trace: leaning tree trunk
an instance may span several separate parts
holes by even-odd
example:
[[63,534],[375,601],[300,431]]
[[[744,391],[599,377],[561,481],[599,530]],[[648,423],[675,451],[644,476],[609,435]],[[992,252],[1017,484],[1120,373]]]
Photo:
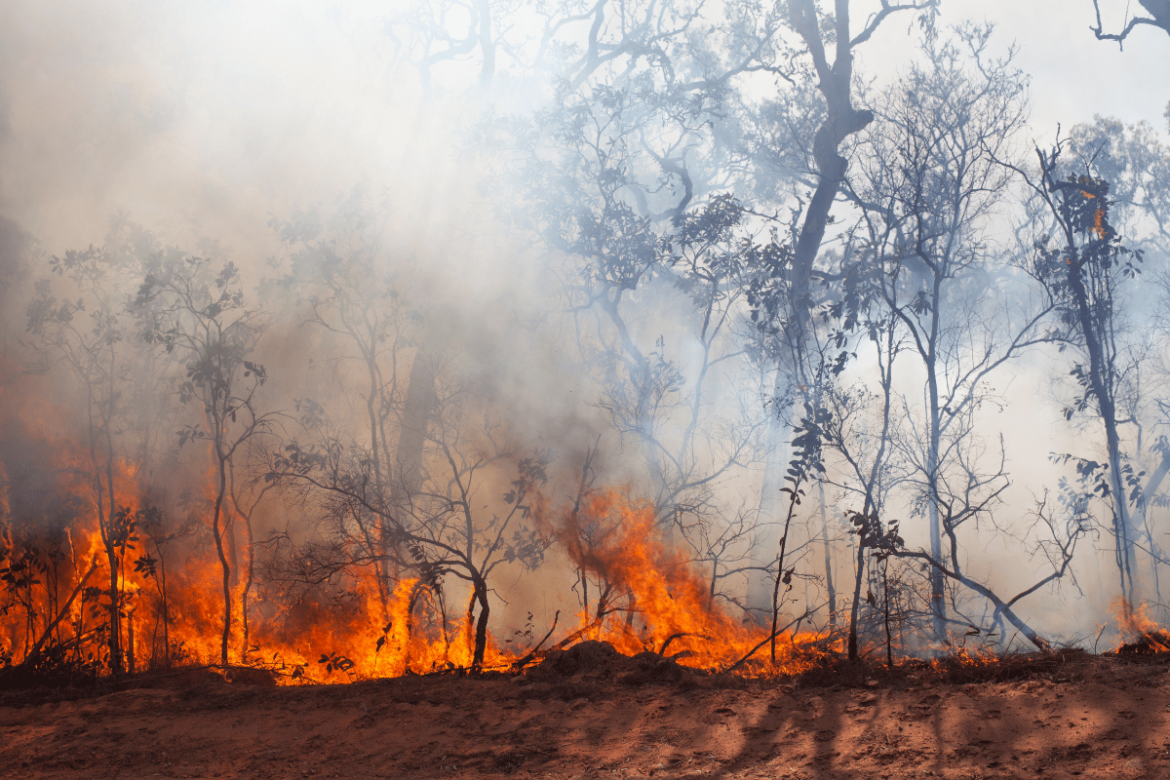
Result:
[[[818,181],[805,214],[794,250],[789,282],[788,320],[789,326],[786,336],[793,361],[791,381],[795,381],[811,324],[810,312],[812,305],[810,282],[814,264],[825,236],[832,206],[844,180],[848,161],[837,152],[844,139],[862,130],[874,120],[874,114],[868,110],[857,111],[852,105],[853,46],[857,43],[850,34],[849,0],[836,0],[834,18],[836,49],[833,64],[828,61],[822,36],[822,28],[814,0],[792,0],[788,5],[790,23],[804,41],[819,78],[818,88],[825,99],[826,117],[814,136],[813,155],[818,174]],[[786,459],[769,452],[760,504],[760,521],[767,522],[779,506],[779,490]],[[760,595],[759,585],[768,581],[766,575],[749,587],[748,608],[754,606],[752,595]],[[773,449],[779,447],[777,431],[769,429],[769,444]],[[775,387],[782,386],[779,375]],[[778,418],[771,422],[779,428]]]

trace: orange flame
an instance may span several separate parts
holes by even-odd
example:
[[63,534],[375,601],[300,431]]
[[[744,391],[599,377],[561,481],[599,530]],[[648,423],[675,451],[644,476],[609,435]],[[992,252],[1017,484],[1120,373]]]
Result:
[[[593,614],[581,614],[581,628],[591,637],[609,642],[627,656],[647,650],[676,657],[683,665],[709,669],[726,669],[755,650],[759,652],[770,638],[769,628],[737,622],[713,600],[713,592],[686,558],[664,542],[654,509],[648,502],[631,500],[615,490],[592,492],[577,510],[568,512],[558,527],[551,529],[565,547],[574,563],[602,583],[602,597],[594,606]],[[824,652],[814,646],[819,637],[813,634],[803,634],[779,639],[781,654],[777,669],[767,670],[759,660],[749,668],[759,672],[797,673],[813,665]]]
[[[28,392],[17,416],[37,422],[28,427],[53,442],[58,494],[72,496],[72,516],[59,533],[34,524],[15,535],[8,488],[0,489],[0,568],[12,565],[25,541],[37,548],[28,566],[45,570],[25,580],[19,603],[0,613],[0,664],[18,664],[41,644],[57,647],[67,660],[100,668],[108,663],[110,614],[115,598],[121,609],[119,642],[127,671],[141,671],[176,664],[218,664],[223,610],[222,571],[211,541],[206,501],[192,509],[200,521],[186,537],[149,525],[136,513],[149,504],[138,469],[128,462],[94,463],[93,452],[68,438],[65,414]],[[651,650],[693,667],[723,670],[756,650],[755,659],[740,671],[747,674],[792,673],[808,667],[824,654],[825,647],[813,633],[779,638],[777,667],[766,665],[768,628],[740,623],[713,601],[710,581],[665,539],[652,507],[617,490],[590,493],[579,510],[551,520],[539,500],[536,515],[548,534],[562,543],[574,564],[605,589],[604,600],[587,604],[576,625],[559,628],[561,645],[586,637],[608,641],[626,655]],[[339,681],[418,674],[471,666],[474,650],[474,628],[458,606],[451,621],[441,595],[416,579],[401,579],[384,586],[375,567],[348,572],[321,595],[290,597],[257,587],[245,603],[240,573],[244,542],[228,533],[233,555],[230,663],[260,666],[277,673],[279,683]],[[110,544],[103,536],[102,517],[109,528],[111,481],[114,512],[127,511],[138,523],[111,565]],[[489,638],[484,661],[485,668],[508,668],[518,657]],[[245,605],[250,619],[245,648],[241,618]],[[103,474],[106,493],[99,495],[95,475]]]
[[[1105,213],[1103,209],[1099,208],[1095,210],[1094,219],[1094,225],[1091,230],[1097,235],[1099,239],[1104,239],[1106,232],[1103,222]],[[1084,190],[1081,190],[1082,195],[1087,199],[1094,199],[1098,197]]]
[[1123,598],[1119,598],[1113,605],[1122,638],[1122,644],[1117,651],[1149,653],[1170,652],[1170,634],[1146,615],[1147,606],[1144,602],[1135,609]]
[[1097,234],[1098,238],[1103,239],[1105,238],[1105,230],[1103,223],[1104,211],[1098,208],[1095,212],[1093,232]]

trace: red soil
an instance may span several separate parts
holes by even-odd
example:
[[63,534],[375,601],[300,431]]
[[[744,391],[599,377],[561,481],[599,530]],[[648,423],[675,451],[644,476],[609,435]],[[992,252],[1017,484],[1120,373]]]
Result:
[[628,659],[586,649],[561,655],[519,676],[415,677],[328,686],[264,687],[206,671],[120,682],[90,689],[33,690],[0,694],[0,778],[416,778],[784,778],[788,780],[896,778],[1145,778],[1159,780],[1170,776],[1170,668],[1147,657],[1036,656],[983,665],[954,664],[893,673],[844,667],[796,681],[781,682],[698,675],[652,658]]

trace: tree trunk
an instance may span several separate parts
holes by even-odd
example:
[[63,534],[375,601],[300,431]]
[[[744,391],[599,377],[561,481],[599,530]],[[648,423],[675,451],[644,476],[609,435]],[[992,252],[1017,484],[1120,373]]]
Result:
[[476,622],[475,641],[473,659],[473,667],[476,671],[481,670],[484,660],[488,635],[488,625],[490,613],[490,608],[486,583],[481,580],[476,584],[476,592],[480,605],[480,611]]
[[[864,129],[875,117],[870,110],[854,110],[851,101],[853,63],[848,0],[837,0],[835,18],[836,49],[834,61],[830,66],[826,55],[819,17],[814,0],[790,0],[788,16],[793,27],[802,38],[812,58],[820,80],[818,87],[825,99],[827,117],[814,136],[813,154],[818,174],[818,182],[808,206],[794,250],[789,288],[788,321],[785,335],[792,358],[792,373],[789,381],[797,382],[804,355],[810,322],[811,297],[810,282],[814,264],[825,235],[831,209],[844,178],[847,162],[837,151],[847,137]],[[772,455],[779,446],[779,424],[777,415],[770,423],[767,443],[769,447],[760,504],[760,522],[766,523],[780,503],[778,494],[786,458]],[[748,603],[749,609],[759,603],[759,585],[767,581],[766,575],[749,585]],[[775,389],[782,387],[779,369]]]
[[442,353],[430,339],[424,339],[413,359],[403,411],[402,425],[398,443],[397,460],[398,475],[397,484],[399,494],[397,504],[406,507],[419,488],[422,476],[422,460],[427,428],[437,403],[435,387],[435,365]]
[[832,559],[832,549],[829,537],[827,510],[823,481],[818,479],[818,496],[820,505],[821,529],[824,557],[825,579],[826,590],[828,599],[829,619],[829,628],[831,633],[836,630],[838,621],[837,608],[837,599],[834,581]]
[[884,622],[886,635],[887,655],[887,662],[888,668],[892,671],[894,666],[894,662],[892,652],[892,639],[890,609],[890,595],[888,579],[888,555],[882,557],[882,583],[884,606]]
[[242,584],[240,600],[241,626],[241,646],[240,657],[243,663],[247,662],[249,651],[249,603],[250,591],[254,581],[254,569],[253,532],[251,520],[251,513],[243,517],[243,531],[245,538],[243,553],[244,557],[243,572],[244,580]]
[[223,624],[221,639],[221,654],[220,663],[224,665],[228,664],[228,650],[231,630],[232,598],[230,583],[231,579],[231,568],[224,542],[225,529],[220,526],[223,515],[223,502],[226,491],[226,467],[225,460],[217,451],[219,486],[213,510],[213,519],[212,528],[218,558],[222,568]]
[[863,581],[866,567],[865,544],[865,537],[863,533],[859,537],[856,562],[855,580],[851,605],[847,652],[849,661],[855,661],[858,657],[858,643],[857,628],[861,585]]
[[[928,501],[928,512],[931,554],[934,559],[940,561],[944,560],[942,553],[942,535],[941,520],[937,503],[937,489],[940,437],[937,423],[938,409],[937,393],[932,393],[932,406],[931,410],[932,422],[931,439],[927,454],[927,472],[928,488],[931,494]],[[936,639],[947,640],[946,621],[945,583],[942,572],[932,567],[930,574],[930,594],[933,628]]]
[[1114,534],[1118,546],[1117,557],[1124,614],[1129,619],[1138,596],[1134,579],[1135,564],[1132,531],[1125,489],[1121,479],[1121,458],[1114,400],[1106,381],[1107,366],[1103,348],[1094,325],[1086,291],[1081,274],[1081,263],[1074,258],[1068,265],[1068,280],[1077,308],[1079,322],[1090,359],[1090,381],[1092,390],[1097,399],[1100,415],[1105,428],[1111,485],[1114,506],[1113,519]]
[[[473,655],[471,669],[472,673],[479,672],[482,668],[488,636],[487,630],[490,613],[490,607],[488,599],[488,591],[486,583],[477,571],[471,571],[472,593],[469,600],[466,621],[466,630],[470,635],[474,626],[473,641]],[[475,614],[477,603],[479,607],[479,615]]]

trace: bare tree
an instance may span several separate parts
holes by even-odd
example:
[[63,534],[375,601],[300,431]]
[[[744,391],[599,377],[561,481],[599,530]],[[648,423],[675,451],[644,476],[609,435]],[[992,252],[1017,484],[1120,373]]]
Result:
[[[271,456],[267,481],[297,489],[316,500],[327,523],[324,536],[293,551],[295,575],[311,585],[328,581],[353,567],[366,566],[380,559],[401,576],[412,574],[443,603],[447,574],[465,581],[469,587],[468,606],[461,630],[468,632],[471,668],[482,669],[488,645],[491,602],[490,577],[501,563],[517,562],[534,568],[541,560],[546,545],[538,533],[523,522],[529,513],[528,496],[546,481],[546,455],[523,456],[508,427],[461,378],[450,363],[425,367],[436,390],[436,405],[424,431],[426,451],[408,491],[398,481],[379,487],[372,478],[372,465],[365,448],[328,425],[316,425],[302,440],[292,440]],[[507,469],[514,469],[510,490],[493,500],[483,492],[502,482]],[[444,612],[441,625],[446,636],[447,618]]]
[[833,381],[823,382],[822,401],[829,412],[829,420],[822,431],[825,444],[837,453],[842,462],[838,469],[839,477],[828,476],[823,482],[841,487],[847,495],[861,500],[862,510],[846,513],[857,536],[853,591],[850,605],[847,650],[850,661],[858,657],[859,610],[862,604],[861,593],[870,551],[884,551],[886,541],[897,540],[896,532],[891,539],[881,520],[885,509],[885,497],[904,475],[895,472],[892,462],[891,428],[896,425],[894,401],[895,360],[906,347],[898,319],[863,296],[852,305],[837,308],[847,321],[853,319],[863,330],[865,339],[873,346],[878,371],[877,382],[880,391],[876,393],[866,387],[842,388]]
[[[863,212],[867,241],[883,271],[872,276],[887,311],[904,330],[926,378],[921,414],[906,397],[901,398],[913,428],[896,437],[903,456],[914,465],[919,493],[915,504],[929,519],[930,558],[937,561],[954,558],[959,524],[977,518],[1008,483],[1002,468],[980,476],[972,454],[979,449],[975,436],[976,413],[989,400],[988,381],[996,371],[1023,351],[1048,339],[1040,326],[1057,303],[1041,286],[1023,309],[1014,290],[1010,309],[994,291],[1013,283],[1011,267],[994,268],[980,234],[1014,174],[999,159],[1010,156],[1013,139],[1024,120],[1023,79],[1007,59],[993,61],[985,54],[991,28],[960,28],[953,40],[928,39],[925,46],[930,69],[914,67],[883,103],[883,121],[870,137],[871,149],[851,190]],[[935,635],[946,638],[945,572],[936,566],[930,573]],[[952,478],[962,487],[952,492]]]

